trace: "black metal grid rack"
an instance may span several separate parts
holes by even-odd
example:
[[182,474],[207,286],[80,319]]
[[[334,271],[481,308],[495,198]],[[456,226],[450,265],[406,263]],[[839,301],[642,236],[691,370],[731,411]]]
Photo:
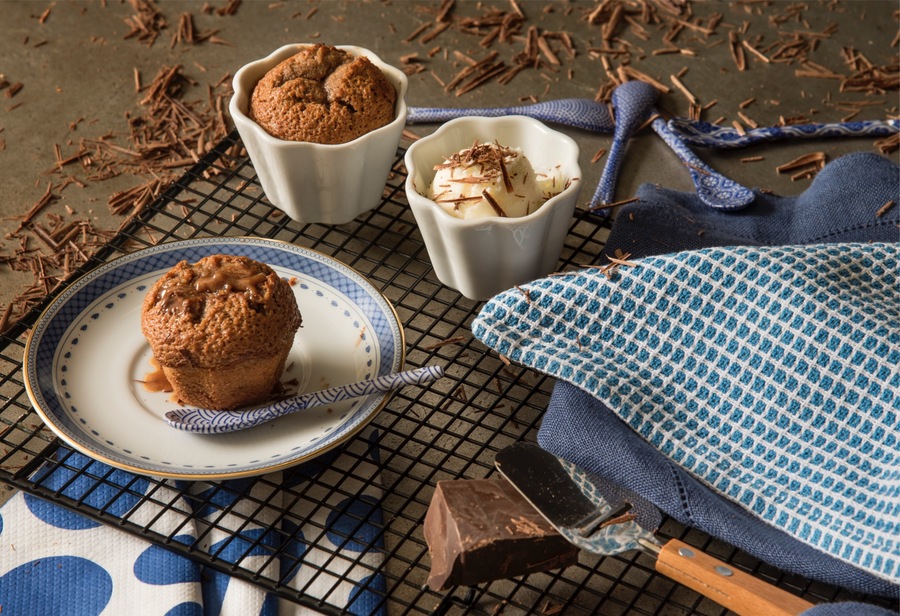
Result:
[[[400,390],[371,424],[377,429],[378,471],[374,479],[351,464],[340,481],[324,483],[320,478],[289,488],[265,475],[237,484],[224,482],[199,495],[188,486],[150,478],[150,489],[133,495],[166,511],[179,497],[250,523],[254,514],[223,505],[216,495],[235,490],[250,512],[267,509],[281,519],[291,514],[275,503],[313,500],[322,508],[321,493],[345,490],[343,478],[363,483],[377,481],[382,491],[378,507],[359,517],[359,524],[374,522],[379,530],[373,542],[383,557],[377,565],[354,563],[380,575],[383,584],[370,585],[386,614],[459,613],[484,614],[725,614],[720,606],[654,572],[652,558],[637,553],[601,558],[583,554],[579,564],[562,570],[439,593],[425,587],[430,562],[421,526],[437,480],[491,476],[495,452],[519,440],[533,440],[552,389],[552,379],[505,363],[470,336],[468,328],[480,305],[441,285],[432,273],[427,253],[405,199],[401,150],[378,208],[341,226],[300,225],[278,211],[267,202],[235,132],[231,134],[147,209],[125,226],[79,273],[83,273],[109,259],[156,243],[196,237],[246,235],[276,238],[326,253],[354,268],[374,284],[395,306],[405,329],[409,367],[438,363],[447,366],[449,377],[429,387]],[[70,452],[40,421],[26,394],[21,360],[27,333],[50,298],[0,338],[0,481],[142,538],[325,614],[340,613],[328,590],[315,596],[286,586],[255,559],[228,560],[196,544],[184,544],[146,524],[67,495],[64,489],[50,489],[34,478],[40,467],[66,470],[75,478],[126,493],[136,489],[75,461]],[[666,520],[659,534],[685,541],[813,602],[860,599],[845,591],[783,573],[697,531]],[[593,262],[601,252],[610,224],[579,210],[566,241],[560,269]],[[273,527],[276,537],[261,546],[273,558],[291,558],[279,548],[296,538]],[[330,581],[327,562],[314,566],[312,582]],[[341,453],[363,461],[350,442]],[[281,498],[255,497],[254,488]],[[232,523],[217,530],[234,532]],[[889,607],[884,600],[865,598]]]

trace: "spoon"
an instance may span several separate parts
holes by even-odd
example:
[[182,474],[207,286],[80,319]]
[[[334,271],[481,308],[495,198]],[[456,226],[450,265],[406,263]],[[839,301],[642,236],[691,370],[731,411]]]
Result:
[[350,384],[338,386],[289,398],[264,407],[242,410],[213,410],[192,408],[171,410],[166,413],[164,419],[167,424],[185,431],[204,434],[216,434],[244,430],[295,412],[328,404],[381,392],[388,392],[406,385],[421,385],[440,379],[445,374],[441,366],[427,366],[412,370],[383,376]]
[[692,152],[676,133],[670,130],[666,122],[661,118],[657,118],[651,123],[652,127],[657,133],[688,167],[699,198],[706,204],[716,209],[725,210],[737,210],[745,207],[754,201],[755,195],[751,190],[733,181],[714,170]]
[[[613,91],[612,101],[616,111],[616,129],[603,174],[589,209],[595,209],[611,202],[615,189],[615,183],[625,144],[628,138],[640,125],[650,113],[658,113],[654,107],[660,92],[649,83],[636,80],[623,83]],[[741,209],[754,201],[755,197],[753,192],[717,172],[696,156],[667,125],[661,118],[657,118],[650,124],[657,133],[688,167],[698,195],[702,202],[716,209],[729,210]]]
[[629,81],[620,85],[613,91],[611,99],[615,110],[615,130],[601,179],[589,205],[589,209],[611,203],[615,192],[615,185],[627,143],[631,136],[649,116],[659,96],[659,91],[651,85],[641,81]]
[[794,138],[821,138],[875,136],[888,136],[900,131],[900,120],[874,121],[863,121],[836,123],[819,123],[796,125],[765,127],[745,130],[742,134],[733,128],[685,118],[672,118],[667,125],[671,131],[679,135],[684,142],[696,146],[726,149],[739,148],[766,141]]
[[409,107],[407,118],[407,124],[442,122],[461,117],[472,116],[495,117],[509,115],[523,115],[543,121],[560,124],[599,133],[613,132],[614,124],[606,105],[590,99],[576,98],[568,98],[520,106],[487,108],[443,108]]

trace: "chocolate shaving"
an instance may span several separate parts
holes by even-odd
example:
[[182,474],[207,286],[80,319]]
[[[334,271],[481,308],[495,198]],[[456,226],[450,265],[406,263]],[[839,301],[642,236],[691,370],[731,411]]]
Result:
[[449,345],[460,344],[466,340],[466,336],[457,336],[445,339],[433,344],[423,347],[423,350],[429,351],[434,350],[441,347]]
[[816,152],[801,156],[789,162],[776,167],[776,171],[779,173],[783,173],[796,170],[809,165],[813,165],[820,168],[824,165],[826,158],[824,152]]
[[421,42],[425,43],[429,42],[435,38],[441,33],[450,27],[451,23],[446,22],[435,25],[431,32],[430,32],[421,38]]
[[427,29],[433,25],[427,21],[416,28],[404,41],[408,43],[413,41]]
[[892,208],[896,205],[894,200],[890,200],[879,208],[876,213],[876,217],[879,218],[888,212]]
[[599,204],[589,208],[589,211],[597,211],[605,209],[609,209],[615,207],[632,203],[640,201],[637,197],[633,197],[628,199],[622,200],[616,202],[605,204]]
[[768,64],[771,63],[771,60],[761,52],[754,47],[748,42],[746,40],[742,40],[741,43],[744,49],[750,52],[753,56],[757,58],[764,63]]
[[737,34],[734,30],[729,33],[729,43],[732,57],[738,70],[742,71],[746,70],[746,61],[744,53],[744,47],[740,42]]
[[34,204],[22,218],[17,228],[13,233],[14,234],[21,230],[27,225],[48,205],[59,198],[52,193],[53,186],[52,183],[48,183],[47,189],[40,199]]
[[228,0],[224,6],[217,9],[215,9],[215,14],[219,16],[226,16],[235,15],[243,0]]
[[442,0],[441,5],[436,16],[434,21],[439,23],[448,21],[448,17],[453,8],[455,4],[455,0]]
[[507,193],[511,193],[514,191],[504,160],[504,152],[501,146],[498,143],[495,151],[497,164],[500,170],[505,188]]
[[631,255],[625,252],[625,255],[621,258],[607,256],[607,259],[611,262],[617,265],[626,266],[631,266],[633,267],[638,265],[637,263],[626,260]]
[[0,315],[0,334],[4,334],[9,324],[10,318],[14,304],[11,301],[4,309],[2,315]]
[[530,305],[532,301],[531,295],[529,290],[523,288],[519,285],[515,285],[516,290],[517,290],[524,296],[526,303]]
[[753,120],[741,111],[739,111],[738,116],[748,125],[752,128],[758,128],[758,123]]
[[687,89],[687,88],[676,75],[671,75],[670,79],[675,86],[682,92],[687,99],[689,103],[694,105],[698,104],[698,100],[691,91]]
[[13,97],[24,88],[24,84],[20,82],[16,82],[8,86],[4,94],[6,98],[11,98]]
[[483,190],[481,194],[484,199],[494,210],[496,214],[500,217],[506,217],[505,213],[498,203],[490,194],[487,190]]
[[900,133],[895,133],[892,135],[879,139],[874,142],[875,147],[878,148],[881,153],[886,154],[896,151],[900,145]]
[[124,21],[131,29],[124,39],[136,38],[151,47],[163,29],[167,28],[167,21],[156,5],[152,0],[128,0],[132,7],[137,12],[132,16]]
[[603,521],[597,528],[597,530],[608,527],[613,525],[626,523],[637,519],[637,514],[629,512],[619,516]]
[[619,267],[624,266],[636,266],[639,264],[626,260],[632,255],[629,253],[625,253],[617,249],[614,256],[605,255],[610,262],[604,265],[584,265],[582,269],[596,270],[603,274],[607,279],[612,280]]
[[452,393],[451,396],[457,400],[465,404],[469,402],[467,391],[464,384],[460,384]]

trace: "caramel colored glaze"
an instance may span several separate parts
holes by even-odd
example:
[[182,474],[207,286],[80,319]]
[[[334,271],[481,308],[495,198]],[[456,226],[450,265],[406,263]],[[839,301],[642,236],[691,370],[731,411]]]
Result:
[[195,320],[202,312],[209,295],[224,292],[246,293],[249,302],[258,303],[262,301],[262,295],[258,286],[266,281],[268,272],[260,271],[258,264],[246,259],[241,260],[227,259],[222,255],[214,255],[202,260],[190,267],[177,271],[175,275],[163,277],[156,290],[156,300],[165,312],[190,314]]
[[173,389],[159,363],[151,356],[150,363],[153,369],[145,375],[144,379],[141,383],[146,391],[154,393],[159,392],[172,392]]
[[301,324],[301,318],[293,292],[288,284],[267,265],[242,256],[212,255],[191,264],[183,260],[161,277],[148,292],[142,310],[142,331],[150,344],[154,356],[165,369],[194,367],[208,369],[224,368],[252,360],[281,354],[293,344],[294,334]]

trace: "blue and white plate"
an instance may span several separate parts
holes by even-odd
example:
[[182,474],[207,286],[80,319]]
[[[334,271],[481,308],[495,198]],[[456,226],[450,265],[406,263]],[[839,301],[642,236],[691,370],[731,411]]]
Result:
[[68,287],[46,310],[30,334],[25,351],[25,377],[28,394],[39,415],[60,438],[78,450],[112,466],[147,475],[191,479],[220,479],[262,474],[307,460],[343,443],[367,424],[387,404],[388,394],[378,394],[286,416],[247,431],[217,435],[197,435],[170,428],[161,417],[175,406],[167,393],[146,391],[142,381],[152,370],[150,348],[140,329],[141,304],[152,283],[181,260],[193,262],[212,254],[243,255],[265,263],[291,282],[303,319],[282,380],[299,393],[388,374],[402,370],[405,359],[404,333],[396,313],[387,299],[355,270],[329,257],[304,248],[272,240],[245,237],[191,239],[148,248],[102,265]]

